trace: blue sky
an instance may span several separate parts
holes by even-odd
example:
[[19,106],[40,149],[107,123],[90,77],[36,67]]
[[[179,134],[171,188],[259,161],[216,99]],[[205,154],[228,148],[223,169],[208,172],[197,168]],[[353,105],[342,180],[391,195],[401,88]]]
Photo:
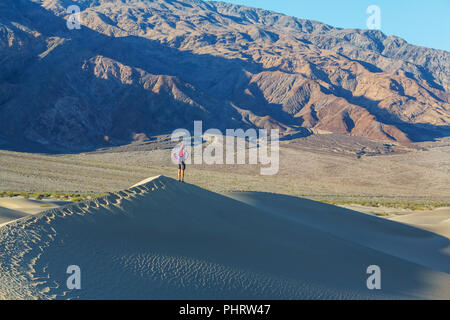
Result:
[[367,6],[376,5],[381,9],[381,30],[386,34],[399,36],[412,44],[450,51],[450,0],[221,0],[227,2],[271,10],[300,18],[315,20],[338,27],[367,29],[366,22],[369,16],[366,12]]

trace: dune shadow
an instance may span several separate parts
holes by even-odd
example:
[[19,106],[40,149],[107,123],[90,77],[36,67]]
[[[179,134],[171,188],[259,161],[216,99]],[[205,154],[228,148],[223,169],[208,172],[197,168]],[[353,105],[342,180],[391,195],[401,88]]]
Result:
[[[381,236],[392,237],[403,237],[412,239],[425,240],[430,239],[431,249],[440,254],[450,245],[450,240],[444,236],[410,225],[398,222],[329,204],[308,199],[286,195],[261,192],[247,191],[245,192],[232,192],[225,194],[232,198],[273,213],[277,213],[301,222],[308,223],[312,226],[320,228],[324,227],[340,236],[344,236],[347,231],[353,232],[355,236],[362,235],[367,231],[346,230],[345,232],[336,232],[340,226],[335,227],[326,225],[327,222],[333,222],[350,223],[361,228],[374,228],[377,233]],[[450,273],[450,264],[443,264],[441,271]],[[320,219],[327,219],[322,225]],[[345,226],[347,229],[352,227],[350,224]]]
[[25,217],[29,216],[29,214],[19,211],[3,207],[0,206],[0,225]]

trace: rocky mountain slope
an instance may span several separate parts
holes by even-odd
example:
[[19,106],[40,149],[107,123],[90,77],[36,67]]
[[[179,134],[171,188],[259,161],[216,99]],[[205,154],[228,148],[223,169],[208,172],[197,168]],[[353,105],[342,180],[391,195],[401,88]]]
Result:
[[[37,143],[50,149],[75,151],[128,142],[139,136],[169,132],[175,128],[190,128],[193,120],[202,119],[207,127],[254,127],[279,128],[286,132],[296,132],[301,126],[374,139],[401,142],[422,141],[448,135],[450,131],[450,53],[411,45],[399,38],[376,31],[339,29],[319,22],[299,19],[268,11],[223,3],[192,0],[5,0],[0,5],[0,143],[20,144]],[[66,7],[76,3],[81,9],[81,30],[68,30]]]

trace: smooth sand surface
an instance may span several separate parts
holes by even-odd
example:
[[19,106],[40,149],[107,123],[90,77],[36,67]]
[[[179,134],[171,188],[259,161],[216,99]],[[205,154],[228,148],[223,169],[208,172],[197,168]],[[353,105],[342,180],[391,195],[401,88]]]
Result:
[[8,197],[0,198],[0,227],[5,225],[17,219],[25,217],[30,215],[34,215],[50,209],[52,208],[56,208],[71,202],[66,201],[59,201],[47,199],[40,200],[26,199],[20,196],[15,197]]
[[432,211],[422,212],[415,212],[403,215],[388,217],[389,220],[395,221],[407,224],[421,228],[444,236],[450,239],[450,208],[439,208]]
[[[71,298],[96,299],[277,299],[450,299],[450,244],[448,238],[415,227],[341,208],[294,197],[260,193],[236,193],[226,196],[207,191],[193,185],[180,183],[170,178],[160,176],[150,179],[129,189],[100,198],[46,211],[40,214],[20,219],[0,228],[0,299],[66,299]],[[366,285],[368,265],[380,265],[382,290],[369,290]],[[66,286],[68,265],[78,265],[81,269],[81,290],[69,290]]]
[[11,221],[28,216],[28,214],[18,211],[3,207],[0,207],[0,227]]
[[6,208],[22,212],[28,214],[36,214],[49,209],[50,208],[55,208],[66,204],[71,202],[67,201],[62,201],[46,199],[41,200],[27,199],[19,196],[17,197],[10,197],[0,198],[0,207]]
[[404,209],[384,207],[370,207],[353,204],[348,205],[341,205],[340,207],[372,215],[376,215],[386,219],[403,223],[436,233],[445,237],[450,238],[450,208],[448,207],[437,208],[432,210],[420,211],[415,211],[408,209]]

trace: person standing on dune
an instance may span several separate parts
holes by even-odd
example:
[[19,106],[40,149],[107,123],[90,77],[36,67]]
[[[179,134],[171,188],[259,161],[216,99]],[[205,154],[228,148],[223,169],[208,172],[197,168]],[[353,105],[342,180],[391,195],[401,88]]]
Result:
[[184,149],[184,145],[182,144],[179,149],[175,151],[173,155],[176,160],[177,160],[178,164],[178,181],[180,182],[184,182],[184,172],[186,167],[185,162],[186,158],[187,160],[188,155],[187,151]]

